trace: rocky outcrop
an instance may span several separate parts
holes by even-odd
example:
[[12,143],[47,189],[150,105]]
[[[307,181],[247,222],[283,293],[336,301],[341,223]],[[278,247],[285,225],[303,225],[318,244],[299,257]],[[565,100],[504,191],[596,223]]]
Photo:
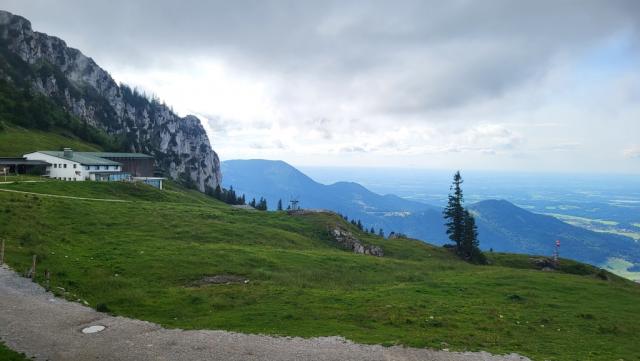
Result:
[[0,71],[0,77],[17,85],[29,87],[53,99],[71,113],[90,125],[103,130],[108,134],[122,138],[127,151],[148,153],[156,158],[156,166],[172,178],[193,185],[201,191],[214,188],[221,183],[221,174],[219,161],[199,120],[194,116],[179,117],[170,108],[156,100],[146,98],[125,86],[119,86],[107,72],[78,50],[68,47],[63,40],[46,34],[33,31],[28,20],[4,11],[0,11],[0,54],[6,57],[12,57],[11,61],[5,61]]
[[331,234],[336,241],[344,248],[352,251],[355,253],[360,254],[371,255],[379,257],[385,256],[383,250],[379,247],[371,245],[366,245],[356,238],[352,233],[340,228],[335,228],[331,230]]

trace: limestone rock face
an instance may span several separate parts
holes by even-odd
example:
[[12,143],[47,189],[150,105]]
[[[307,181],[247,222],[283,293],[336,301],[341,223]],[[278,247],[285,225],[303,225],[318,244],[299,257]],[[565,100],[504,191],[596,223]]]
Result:
[[179,117],[170,108],[156,100],[150,100],[123,86],[119,86],[107,72],[78,50],[68,47],[62,39],[33,31],[29,20],[0,10],[0,49],[5,56],[12,57],[13,63],[7,62],[12,69],[0,68],[0,78],[22,86],[26,86],[47,96],[63,106],[66,110],[92,126],[103,130],[108,134],[122,138],[127,150],[133,152],[142,152],[155,156],[157,168],[164,171],[165,175],[196,187],[201,191],[213,189],[222,182],[219,158],[213,149],[199,119],[194,116]]
[[385,252],[379,247],[371,245],[365,245],[352,234],[352,233],[340,228],[335,228],[331,230],[331,233],[334,238],[340,245],[346,249],[351,250],[355,253],[360,254],[371,255],[379,257],[383,257]]

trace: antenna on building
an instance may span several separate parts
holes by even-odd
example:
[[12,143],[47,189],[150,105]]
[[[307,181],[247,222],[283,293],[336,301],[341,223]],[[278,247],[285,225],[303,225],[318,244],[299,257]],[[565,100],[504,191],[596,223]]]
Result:
[[290,209],[294,211],[300,209],[299,206],[299,197],[297,196],[295,197],[293,197],[290,201]]
[[559,265],[559,256],[560,240],[556,240],[555,242],[555,246],[553,256],[554,267],[557,269]]

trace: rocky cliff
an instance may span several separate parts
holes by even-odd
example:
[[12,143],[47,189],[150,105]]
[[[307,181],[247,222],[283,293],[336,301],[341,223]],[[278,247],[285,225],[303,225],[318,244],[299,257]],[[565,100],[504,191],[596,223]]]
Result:
[[67,46],[63,40],[46,34],[33,31],[29,20],[0,10],[0,77],[18,86],[29,88],[47,96],[89,125],[103,130],[108,134],[122,139],[123,150],[150,154],[155,157],[157,167],[172,178],[196,187],[201,191],[214,188],[221,183],[221,174],[219,161],[199,120],[194,116],[179,117],[165,105],[141,95],[125,86],[119,86],[106,71],[78,50]]

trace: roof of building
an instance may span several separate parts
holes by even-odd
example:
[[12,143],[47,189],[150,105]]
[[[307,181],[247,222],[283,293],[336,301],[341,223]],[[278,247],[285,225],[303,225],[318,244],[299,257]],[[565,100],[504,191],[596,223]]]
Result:
[[121,165],[121,163],[110,160],[96,156],[94,152],[72,152],[70,156],[65,156],[63,151],[38,151],[36,152],[46,154],[48,155],[75,162],[85,165]]
[[107,158],[153,158],[152,156],[142,153],[131,153],[109,152],[79,152],[82,154],[92,155],[93,156]]
[[28,160],[24,158],[18,157],[0,157],[0,165],[48,165],[49,163],[44,161],[38,160]]

